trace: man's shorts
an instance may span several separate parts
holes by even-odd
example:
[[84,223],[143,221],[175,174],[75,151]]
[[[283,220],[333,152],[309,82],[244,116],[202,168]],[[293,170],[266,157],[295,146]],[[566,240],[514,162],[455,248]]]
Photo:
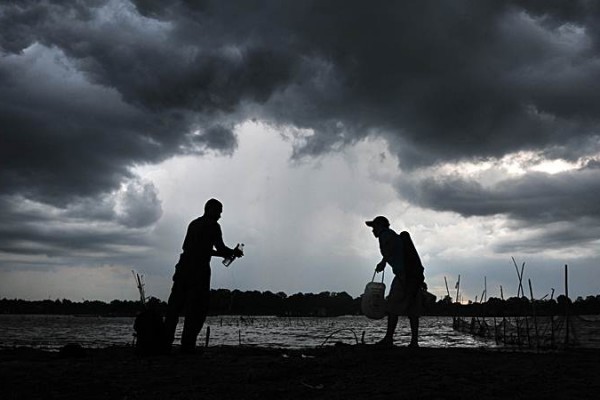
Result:
[[412,317],[416,317],[422,315],[423,311],[423,307],[422,294],[420,289],[412,292],[417,292],[412,297],[408,296],[408,292],[405,279],[395,276],[392,282],[389,293],[386,300],[387,313],[395,315],[400,315]]

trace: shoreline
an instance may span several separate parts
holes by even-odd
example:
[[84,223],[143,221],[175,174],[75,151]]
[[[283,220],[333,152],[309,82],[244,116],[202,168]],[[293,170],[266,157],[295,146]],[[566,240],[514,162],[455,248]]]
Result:
[[597,398],[600,388],[597,378],[600,367],[600,349],[581,349],[538,353],[500,349],[448,348],[425,348],[411,349],[404,347],[381,348],[367,345],[333,345],[303,350],[287,350],[264,347],[227,346],[209,347],[195,355],[182,355],[175,350],[172,354],[142,357],[135,355],[133,347],[112,347],[97,349],[84,349],[83,353],[63,354],[24,347],[0,350],[0,391],[5,399],[42,398],[126,399],[197,398],[275,399],[328,398],[358,399],[365,398],[484,398],[488,399],[515,398]]

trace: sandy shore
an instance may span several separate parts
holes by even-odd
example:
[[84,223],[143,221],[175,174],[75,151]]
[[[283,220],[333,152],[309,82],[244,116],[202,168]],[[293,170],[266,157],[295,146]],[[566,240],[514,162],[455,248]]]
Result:
[[600,394],[600,352],[595,350],[543,353],[531,353],[473,349],[401,348],[382,349],[371,346],[348,346],[344,345],[303,351],[289,351],[261,348],[227,347],[210,347],[201,354],[189,355],[176,354],[161,356],[137,357],[131,348],[120,347],[88,350],[79,357],[61,357],[57,352],[47,352],[25,348],[0,350],[0,394],[3,399],[55,398],[68,399],[255,399],[382,399],[386,398],[459,399],[533,398],[548,399],[596,399]]

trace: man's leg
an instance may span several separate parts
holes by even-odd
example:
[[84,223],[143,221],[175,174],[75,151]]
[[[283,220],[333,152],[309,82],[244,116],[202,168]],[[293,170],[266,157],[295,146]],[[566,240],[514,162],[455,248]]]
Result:
[[411,341],[409,345],[411,347],[418,347],[418,343],[419,323],[419,317],[417,316],[410,316],[409,319],[411,331]]
[[179,280],[174,280],[171,292],[168,301],[167,312],[165,320],[165,334],[168,347],[173,343],[180,313],[183,308],[185,300],[185,291],[184,284]]
[[408,314],[410,324],[411,334],[411,339],[409,347],[418,347],[419,335],[419,318],[423,311],[423,303],[424,299],[423,297],[423,293],[420,289],[420,285],[414,285],[415,289],[415,294],[411,297],[413,297],[413,301],[409,307]]
[[201,330],[208,314],[210,295],[210,269],[208,268],[203,273],[200,281],[186,292],[185,319],[182,335],[182,350],[185,352],[193,352],[195,348],[197,337]]
[[383,344],[388,344],[392,345],[393,343],[394,334],[396,329],[399,318],[398,315],[392,314],[388,314],[387,327],[386,334],[382,341]]
[[387,314],[388,314],[386,334],[383,339],[378,343],[381,345],[389,346],[393,345],[393,340],[399,317],[403,302],[403,294],[399,277],[394,277],[390,289],[390,291],[386,300],[387,304]]

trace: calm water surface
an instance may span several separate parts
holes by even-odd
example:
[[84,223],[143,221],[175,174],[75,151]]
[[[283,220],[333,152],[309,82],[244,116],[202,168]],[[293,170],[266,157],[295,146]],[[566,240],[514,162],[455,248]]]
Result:
[[[384,336],[386,324],[386,319],[373,321],[361,316],[349,316],[329,318],[293,318],[224,316],[209,318],[198,340],[203,342],[206,336],[206,326],[210,326],[210,345],[238,345],[286,348],[308,348],[338,342],[352,344],[361,339],[363,332],[365,343],[374,343]],[[133,317],[104,317],[49,315],[0,315],[0,347],[27,346],[55,350],[68,343],[78,343],[85,347],[101,347],[131,344],[133,339]],[[425,317],[421,319],[420,340],[421,346],[434,347],[491,347],[495,344],[453,330],[451,317]],[[401,319],[395,337],[396,345],[408,344],[411,337],[407,319]],[[180,336],[183,318],[178,327],[176,344]]]

